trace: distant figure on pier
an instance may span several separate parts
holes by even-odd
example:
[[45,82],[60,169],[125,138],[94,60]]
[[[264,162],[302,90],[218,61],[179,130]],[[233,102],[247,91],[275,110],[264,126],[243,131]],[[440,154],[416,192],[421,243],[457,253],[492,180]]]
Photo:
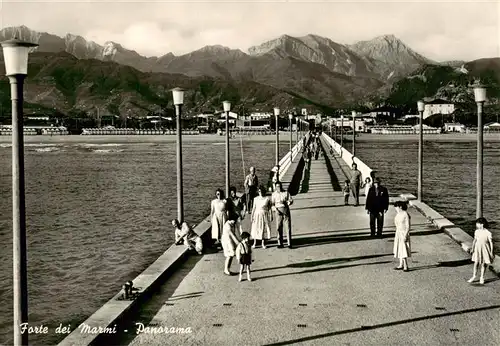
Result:
[[305,164],[305,169],[308,170],[309,168],[309,162],[311,158],[311,152],[309,146],[305,146],[303,149],[302,153]]
[[350,192],[350,184],[349,180],[345,180],[345,182],[342,192],[343,190],[344,200],[344,204],[347,205],[348,205]]
[[362,176],[360,171],[357,168],[357,164],[353,162],[352,166],[350,182],[351,184],[351,189],[355,202],[354,206],[359,206],[359,193]]
[[251,269],[252,255],[251,257],[252,251],[249,242],[250,234],[247,232],[243,232],[241,236],[242,240],[236,247],[236,256],[239,263],[240,263],[239,280],[241,283],[242,279],[243,271],[246,270],[247,276],[247,281],[252,281],[251,276]]
[[474,263],[473,272],[473,276],[467,282],[472,283],[476,278],[478,266],[482,267],[481,268],[479,284],[484,284],[484,275],[486,266],[492,263],[494,259],[493,244],[492,237],[492,233],[486,228],[490,226],[485,218],[481,217],[476,220],[476,230],[474,234],[474,238],[471,250],[472,254],[472,260]]
[[275,192],[272,194],[271,199],[272,208],[276,211],[276,224],[278,236],[278,248],[283,248],[283,229],[285,225],[287,232],[287,247],[292,248],[291,216],[289,206],[293,204],[293,200],[291,196],[288,191],[283,191],[282,183],[278,181],[275,185]]
[[249,172],[250,170],[250,174],[247,175],[245,179],[244,185],[246,197],[246,209],[248,213],[251,213],[253,206],[253,201],[257,194],[257,190],[259,185],[259,181],[257,175],[256,177],[256,172],[255,167],[250,167]]
[[384,222],[384,215],[387,211],[389,206],[389,195],[388,191],[385,187],[381,186],[381,182],[380,178],[375,178],[374,184],[370,189],[367,196],[365,209],[366,209],[370,217],[370,223],[371,237],[375,236],[375,221],[377,228],[377,236],[382,237],[382,234]]
[[227,203],[224,197],[224,191],[221,189],[216,189],[216,197],[211,203],[211,214],[212,230],[211,228],[212,239],[216,242],[220,242],[221,238],[222,232],[223,227],[227,219]]
[[369,189],[373,186],[372,181],[370,177],[366,177],[365,181],[362,185],[361,188],[364,188],[364,193],[365,197],[368,196]]
[[314,141],[314,154],[315,160],[318,160],[319,155],[321,147],[320,140],[319,141],[319,136],[316,136],[313,141]]
[[189,226],[186,222],[182,222],[182,227],[177,219],[172,220],[172,225],[175,229],[175,242],[177,246],[183,244],[190,250],[194,250],[201,255],[203,250],[203,245],[202,240]]
[[251,231],[251,236],[253,239],[253,244],[252,248],[255,248],[257,240],[262,240],[262,248],[266,250],[265,240],[271,239],[270,232],[270,226],[272,219],[271,207],[271,203],[270,199],[266,195],[266,191],[263,186],[259,186],[258,191],[259,195],[255,197],[251,217],[252,224]]
[[410,230],[411,226],[411,220],[410,216],[407,211],[407,202],[398,201],[393,204],[397,213],[394,219],[396,229],[393,250],[394,257],[399,259],[399,266],[394,269],[398,270],[408,271],[408,267],[407,258],[412,256],[411,255]]
[[239,237],[236,235],[236,231],[235,227],[236,221],[234,220],[227,220],[224,225],[222,233],[221,242],[224,254],[226,258],[225,263],[224,274],[228,275],[232,275],[230,271],[230,267],[232,262],[232,260],[235,255],[236,246],[240,241]]
[[245,194],[240,197],[237,196],[236,187],[232,186],[230,189],[230,195],[227,200],[228,202],[227,206],[228,212],[228,218],[236,221],[236,226],[235,224],[236,229],[239,233],[241,235],[243,231],[242,230],[241,223],[245,216],[246,212]]

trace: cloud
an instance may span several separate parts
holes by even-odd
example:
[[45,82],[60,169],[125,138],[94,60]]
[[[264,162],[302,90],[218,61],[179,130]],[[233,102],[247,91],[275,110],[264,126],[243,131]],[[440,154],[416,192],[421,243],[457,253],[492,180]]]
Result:
[[339,43],[350,44],[360,40],[367,40],[379,35],[394,34],[420,53],[436,60],[461,59],[473,59],[483,57],[499,56],[500,3],[489,1],[466,2],[457,0],[440,2],[408,1],[374,1],[352,2],[328,1],[275,1],[271,2],[227,1],[143,1],[139,0],[129,1],[86,2],[76,1],[25,1],[10,2],[3,0],[0,16],[0,23],[2,27],[23,24],[36,30],[49,32],[62,36],[68,33],[78,34],[102,44],[107,41],[115,41],[146,56],[160,56],[169,52],[180,55],[207,45],[219,44],[245,51],[250,47],[285,34],[300,36],[312,33],[327,37]]

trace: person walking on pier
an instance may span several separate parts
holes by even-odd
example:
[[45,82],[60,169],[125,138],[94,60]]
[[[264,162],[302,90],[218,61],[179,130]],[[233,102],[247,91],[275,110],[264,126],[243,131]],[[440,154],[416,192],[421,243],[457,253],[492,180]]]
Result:
[[255,198],[257,194],[257,190],[259,185],[259,181],[257,176],[256,175],[255,167],[250,167],[249,172],[250,170],[250,174],[247,175],[244,182],[244,185],[246,197],[246,209],[249,214],[252,211],[254,198]]
[[350,184],[349,180],[345,180],[345,182],[342,192],[343,190],[344,200],[344,204],[347,205],[349,204],[350,187],[349,182]]
[[289,206],[293,204],[293,199],[288,191],[283,191],[282,183],[278,181],[275,185],[275,192],[272,194],[271,199],[272,208],[276,211],[276,225],[278,236],[278,248],[283,248],[283,229],[285,225],[287,232],[287,244],[289,248],[292,248],[291,237],[292,239],[291,224],[291,217],[290,210]]
[[227,219],[227,203],[224,197],[224,191],[221,189],[216,189],[216,197],[211,203],[211,220],[212,226],[211,230],[212,240],[216,242],[220,242],[221,238],[222,232],[223,227]]
[[407,202],[398,201],[393,204],[397,213],[394,219],[396,229],[394,242],[393,249],[394,257],[399,259],[399,266],[394,269],[398,270],[408,271],[408,267],[407,258],[411,257],[411,249],[410,236],[411,220],[410,216],[407,211]]
[[186,222],[182,222],[182,227],[177,219],[172,220],[172,225],[175,229],[175,241],[176,245],[181,245],[182,243],[190,250],[194,250],[201,255],[203,250],[203,245],[202,240],[192,229]]
[[240,197],[237,196],[236,188],[233,185],[230,189],[230,195],[227,200],[229,202],[227,203],[228,217],[229,219],[233,219],[237,222],[235,226],[237,231],[241,235],[243,231],[242,230],[241,223],[245,216],[246,212],[245,194]]
[[235,227],[236,221],[234,220],[227,220],[224,225],[221,238],[221,244],[223,249],[224,255],[226,258],[225,263],[224,274],[228,275],[232,275],[230,271],[230,267],[232,262],[232,260],[235,255],[236,246],[240,241],[239,237],[236,235],[236,231]]
[[265,240],[270,239],[270,224],[272,220],[271,205],[271,201],[266,195],[266,191],[263,186],[259,186],[258,191],[259,195],[255,197],[251,217],[252,224],[251,231],[251,236],[253,239],[253,244],[252,248],[255,248],[257,240],[261,240],[263,249],[266,249]]
[[365,209],[366,209],[370,217],[370,224],[371,236],[375,236],[375,221],[377,228],[377,236],[381,237],[383,229],[384,221],[384,215],[387,211],[389,206],[389,195],[388,191],[385,187],[381,186],[381,181],[379,177],[375,178],[373,186],[370,189],[367,196]]
[[355,206],[359,206],[359,193],[362,176],[360,171],[357,168],[357,164],[353,162],[352,166],[350,182],[351,184],[351,189],[353,196],[355,200]]
[[476,230],[474,234],[474,238],[471,250],[472,254],[472,260],[474,263],[473,272],[473,276],[467,282],[472,283],[476,278],[478,266],[481,267],[479,284],[484,284],[484,275],[486,266],[492,263],[494,259],[493,244],[492,237],[492,233],[486,228],[489,227],[488,223],[486,219],[481,217],[476,220]]
[[247,278],[248,281],[252,281],[251,276],[251,265],[252,259],[251,255],[252,251],[249,242],[250,234],[247,232],[243,232],[241,236],[242,240],[236,247],[236,256],[239,263],[240,263],[239,280],[241,283],[242,279],[243,272],[246,268]]

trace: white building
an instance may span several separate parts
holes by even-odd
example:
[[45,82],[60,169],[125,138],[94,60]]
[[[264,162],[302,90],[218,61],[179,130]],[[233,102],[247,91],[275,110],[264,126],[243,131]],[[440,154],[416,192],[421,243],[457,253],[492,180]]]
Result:
[[459,123],[446,123],[445,122],[444,127],[445,132],[457,132],[464,133],[465,131],[465,125],[463,125]]
[[423,114],[423,118],[425,119],[434,114],[444,114],[444,115],[453,113],[455,109],[454,104],[451,102],[445,100],[439,99],[435,99],[435,100],[428,102],[425,103],[425,106]]
[[[332,121],[334,126],[339,127],[343,126],[344,128],[348,127],[353,128],[353,120],[344,118],[343,123],[342,120],[338,118],[333,118]],[[356,132],[367,132],[367,128],[366,123],[364,120],[360,120],[356,119],[355,123],[356,127]]]
[[254,120],[258,120],[269,119],[274,114],[267,112],[254,112],[250,114],[251,119]]

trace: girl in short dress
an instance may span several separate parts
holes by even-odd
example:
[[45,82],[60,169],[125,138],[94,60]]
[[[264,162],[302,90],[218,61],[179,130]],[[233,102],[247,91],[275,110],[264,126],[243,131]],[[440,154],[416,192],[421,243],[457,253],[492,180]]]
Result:
[[393,249],[394,257],[399,259],[399,266],[394,269],[398,270],[408,271],[408,267],[407,258],[411,256],[410,231],[410,217],[406,210],[407,210],[407,203],[402,201],[397,201],[394,205],[397,213],[394,219],[396,229]]
[[365,181],[362,186],[365,190],[365,196],[368,196],[369,189],[371,188],[373,184],[372,185],[371,179],[370,177],[366,177]]
[[236,248],[236,256],[240,264],[239,281],[242,281],[243,272],[246,268],[247,278],[248,281],[252,281],[251,276],[251,270],[250,268],[252,260],[251,251],[252,251],[249,242],[250,234],[247,232],[243,232],[241,235],[242,240]]
[[480,264],[481,268],[479,284],[484,284],[484,274],[486,266],[492,263],[494,258],[493,248],[492,233],[487,230],[488,224],[487,220],[483,217],[476,219],[476,229],[472,246],[471,250],[472,252],[472,260],[474,263],[473,272],[473,276],[467,281],[471,283],[475,280],[477,273],[477,269]]
[[211,203],[211,220],[212,226],[211,230],[212,240],[215,242],[220,242],[221,238],[222,232],[223,227],[227,219],[227,214],[226,201],[224,198],[224,192],[220,189],[216,189],[216,197]]

